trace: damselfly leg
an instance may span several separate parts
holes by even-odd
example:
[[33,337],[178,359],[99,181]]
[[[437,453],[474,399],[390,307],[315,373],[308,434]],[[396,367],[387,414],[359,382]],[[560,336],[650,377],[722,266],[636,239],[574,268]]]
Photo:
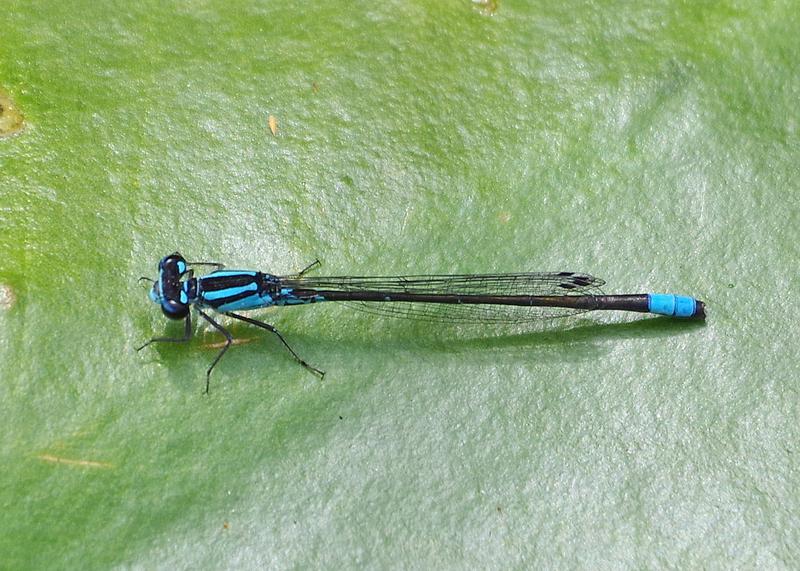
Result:
[[198,308],[196,308],[199,314],[215,328],[225,336],[227,342],[211,364],[207,371],[207,380],[205,394],[209,394],[210,382],[210,376],[213,369],[228,349],[234,340],[231,335],[227,330],[208,315]]
[[[322,378],[326,373],[310,365],[299,356],[275,327],[269,324],[237,314],[226,311],[225,315],[261,328],[274,333],[297,362],[312,373]],[[228,330],[199,308],[195,307],[200,316],[225,337],[225,344],[207,370],[205,394],[209,394],[210,388],[210,377],[214,368],[233,343],[233,337]],[[151,344],[161,342],[169,342],[173,343],[188,342],[192,337],[191,313],[184,319],[185,325],[184,334],[181,338],[161,337],[152,338],[135,350],[140,351]]]
[[185,325],[184,336],[179,338],[159,337],[153,338],[135,350],[139,351],[153,343],[160,342],[169,342],[174,343],[187,342],[192,338],[191,318],[191,314],[187,314],[185,321]]
[[317,375],[321,378],[324,378],[325,373],[322,371],[310,365],[302,359],[299,356],[291,347],[277,329],[273,326],[269,324],[231,312],[226,312],[225,315],[262,328],[275,334],[285,347],[292,355],[297,362],[312,373]]
[[321,266],[319,259],[316,259],[316,260],[301,270],[296,275],[296,277],[301,277],[307,273],[308,272],[316,268]]

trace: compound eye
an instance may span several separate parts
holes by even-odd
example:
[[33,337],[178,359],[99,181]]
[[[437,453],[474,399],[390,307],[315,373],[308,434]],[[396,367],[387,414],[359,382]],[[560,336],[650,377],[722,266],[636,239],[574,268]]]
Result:
[[179,276],[186,272],[187,266],[185,259],[177,252],[165,257],[159,262],[159,270],[167,275],[177,275]]
[[161,300],[161,305],[162,311],[166,317],[177,320],[185,318],[189,312],[189,305],[172,299],[167,299],[165,298]]

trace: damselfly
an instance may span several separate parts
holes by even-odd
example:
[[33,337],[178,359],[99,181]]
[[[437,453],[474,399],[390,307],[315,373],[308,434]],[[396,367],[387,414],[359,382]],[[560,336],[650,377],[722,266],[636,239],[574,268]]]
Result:
[[[208,310],[260,327],[274,333],[298,363],[321,378],[325,373],[301,359],[275,327],[236,312],[275,306],[294,306],[330,301],[343,302],[370,313],[443,322],[470,323],[516,323],[571,315],[592,310],[616,310],[658,314],[681,318],[705,319],[705,308],[703,302],[687,296],[668,294],[605,295],[600,288],[605,282],[590,275],[572,272],[553,272],[502,274],[382,276],[368,277],[312,277],[305,275],[320,263],[315,262],[296,274],[281,276],[250,270],[229,270],[217,262],[188,262],[177,252],[163,258],[158,265],[158,280],[142,279],[154,282],[149,296],[169,319],[185,321],[184,336],[179,338],[157,337],[140,346],[137,351],[155,342],[187,342],[192,336],[191,307],[226,338],[225,344],[207,370],[205,392],[209,391],[211,372],[230,346],[234,338],[225,328],[208,314]],[[213,267],[213,272],[195,278],[193,266]]]

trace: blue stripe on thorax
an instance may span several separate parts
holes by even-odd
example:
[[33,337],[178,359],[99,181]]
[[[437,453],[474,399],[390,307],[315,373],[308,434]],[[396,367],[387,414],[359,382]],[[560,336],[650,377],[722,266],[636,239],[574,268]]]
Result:
[[249,291],[253,291],[254,292],[258,290],[258,285],[254,282],[246,285],[227,288],[219,290],[203,292],[203,298],[207,301],[214,301],[223,300],[226,298],[230,298],[235,297]]
[[267,294],[259,295],[255,293],[254,294],[228,303],[224,303],[215,307],[216,310],[221,312],[232,311],[243,311],[268,307],[274,304],[272,297]]
[[254,271],[244,270],[219,270],[211,273],[203,277],[221,277],[240,276],[244,276],[255,277],[258,272]]
[[229,270],[214,272],[198,280],[199,291],[198,296],[201,304],[208,305],[219,311],[247,310],[260,308],[269,306],[273,304],[273,298],[261,286],[261,280],[258,272]]

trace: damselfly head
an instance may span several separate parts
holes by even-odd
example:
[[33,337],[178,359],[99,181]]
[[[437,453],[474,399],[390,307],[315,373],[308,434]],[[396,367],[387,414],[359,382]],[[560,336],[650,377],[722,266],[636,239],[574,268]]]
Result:
[[160,305],[164,315],[171,319],[184,319],[189,311],[189,301],[187,295],[182,286],[181,277],[187,272],[187,263],[180,253],[176,252],[161,259],[158,265],[159,275],[158,280],[154,282],[149,294],[151,301]]

